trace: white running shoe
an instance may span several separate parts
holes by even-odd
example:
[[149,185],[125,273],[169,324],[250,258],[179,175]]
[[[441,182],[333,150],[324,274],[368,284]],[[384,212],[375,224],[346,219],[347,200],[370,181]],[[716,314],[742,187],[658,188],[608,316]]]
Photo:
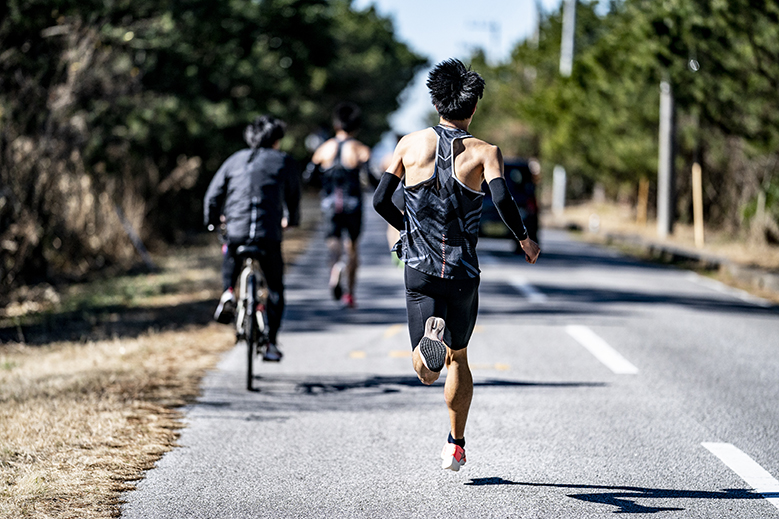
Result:
[[341,284],[341,280],[343,271],[345,266],[343,262],[339,261],[334,264],[331,270],[329,282],[329,286],[332,292],[333,299],[336,301],[340,301],[343,294],[343,290]]
[[459,471],[460,468],[466,464],[466,458],[464,448],[452,443],[447,442],[444,447],[441,454],[442,462],[442,468],[454,471]]
[[446,345],[442,342],[445,326],[445,321],[441,318],[431,316],[426,322],[425,329],[425,334],[418,344],[419,351],[422,362],[428,369],[434,372],[440,372],[445,364],[447,350]]
[[218,322],[224,324],[230,324],[234,317],[236,302],[232,288],[224,291],[221,297],[213,318]]

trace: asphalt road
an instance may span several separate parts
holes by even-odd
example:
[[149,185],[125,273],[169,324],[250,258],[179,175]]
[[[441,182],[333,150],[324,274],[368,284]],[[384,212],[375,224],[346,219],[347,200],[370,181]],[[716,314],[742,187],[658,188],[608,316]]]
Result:
[[404,304],[402,271],[390,263],[382,223],[370,210],[363,240],[356,310],[345,311],[327,297],[326,253],[321,236],[287,275],[288,310],[280,339],[285,358],[281,365],[261,364],[254,394],[244,390],[244,350],[239,344],[205,380],[201,399],[189,408],[179,447],[165,456],[132,493],[127,493],[122,518],[411,518],[612,518],[614,513],[681,518],[779,518],[779,310],[687,271],[641,263],[550,230],[542,235],[542,256],[534,267],[512,254],[510,242],[481,240],[482,279],[480,316],[469,352],[476,387],[466,434],[468,463],[459,473],[441,470],[439,455],[449,429],[441,381],[429,388],[418,382],[412,370]]

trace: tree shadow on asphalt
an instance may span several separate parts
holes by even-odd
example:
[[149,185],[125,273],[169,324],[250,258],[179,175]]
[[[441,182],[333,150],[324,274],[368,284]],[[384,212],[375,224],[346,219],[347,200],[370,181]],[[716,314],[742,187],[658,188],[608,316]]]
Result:
[[[408,407],[421,405],[420,399],[396,398],[398,393],[410,391],[428,391],[428,387],[422,384],[416,376],[314,376],[255,375],[254,380],[255,391],[251,392],[245,390],[243,385],[233,384],[234,380],[220,387],[211,387],[204,396],[199,399],[197,405],[215,411],[237,412],[278,411],[288,412],[305,411],[318,412],[345,409],[354,411],[363,407],[367,410],[375,409],[377,405],[384,407]],[[533,388],[566,389],[607,387],[608,383],[598,382],[564,381],[529,381],[498,379],[478,379],[474,381],[474,387],[513,388]],[[429,387],[443,388],[443,379]]]
[[[754,314],[759,315],[779,315],[779,305],[760,306],[739,300],[730,295],[714,293],[710,296],[642,292],[638,291],[595,288],[588,286],[541,284],[533,283],[534,287],[548,298],[546,305],[531,304],[524,300],[524,305],[512,305],[514,314],[594,314],[607,312],[613,316],[613,309],[594,310],[594,304],[623,304],[623,314],[629,313],[631,305],[670,305],[688,307],[704,311]],[[686,262],[672,265],[652,263],[620,254],[610,254],[599,248],[585,244],[574,243],[563,249],[557,243],[557,250],[543,250],[537,265],[531,268],[574,270],[583,268],[613,271],[617,270],[651,274],[659,272],[683,272]],[[516,299],[518,295],[517,291],[510,283],[481,280],[480,294],[483,298],[490,295],[504,296]],[[495,250],[497,245],[486,243],[484,249],[489,250],[489,255],[517,265],[525,265],[524,257],[504,250]]]
[[[374,376],[366,378],[353,380],[320,378],[315,381],[304,381],[297,384],[297,391],[304,394],[313,394],[336,393],[361,389],[386,388],[397,386],[420,387],[424,386],[416,376]],[[559,388],[586,387],[604,387],[606,383],[596,382],[540,382],[518,381],[499,379],[488,379],[483,381],[474,380],[473,387],[536,387]],[[433,386],[443,386],[444,380],[438,380]]]
[[[616,268],[627,269],[638,269],[652,271],[667,271],[671,266],[644,262],[626,256],[583,252],[579,247],[568,252],[554,252],[543,249],[537,265],[546,268],[561,268],[566,269],[577,268],[595,268],[607,270],[612,270]],[[497,250],[489,250],[489,255],[503,260],[521,265],[526,264],[525,255]]]
[[[736,313],[748,313],[752,315],[779,315],[779,306],[760,306],[737,300],[729,296],[711,297],[655,293],[597,288],[588,286],[580,287],[568,285],[534,284],[533,287],[549,298],[545,304],[532,304],[523,299],[519,303],[501,310],[490,308],[481,308],[479,314],[494,315],[505,314],[510,315],[523,314],[532,315],[545,314],[550,315],[561,314],[571,314],[588,315],[607,313],[614,316],[616,310],[612,307],[597,309],[599,304],[624,305],[618,313],[630,314],[630,305],[667,305],[687,307],[702,311]],[[480,297],[501,296],[516,299],[518,296],[517,289],[506,283],[486,281],[480,285]]]
[[572,498],[585,502],[609,505],[616,507],[615,513],[655,513],[665,511],[682,511],[686,509],[678,507],[658,507],[641,505],[635,501],[639,499],[707,499],[730,500],[755,500],[773,496],[766,496],[750,490],[740,489],[724,489],[720,491],[709,491],[662,489],[622,486],[538,483],[516,482],[497,477],[476,478],[464,484],[472,486],[511,485],[530,487],[539,487],[569,489],[573,491],[583,490],[602,491],[597,492],[574,494],[566,494]]
[[[483,302],[479,315],[494,317],[509,316],[622,315],[630,314],[632,305],[675,305],[711,312],[748,313],[752,315],[779,315],[779,306],[762,307],[740,301],[730,296],[713,293],[712,297],[653,293],[566,285],[542,284],[533,285],[549,299],[545,304],[532,303],[519,295],[516,289],[507,282],[483,280],[479,291]],[[134,338],[150,331],[176,330],[195,325],[200,326],[210,324],[217,301],[213,299],[152,307],[131,307],[114,305],[97,308],[81,308],[67,312],[44,313],[33,321],[12,323],[8,318],[0,328],[0,344],[18,342],[39,346],[54,341],[86,341],[119,338]],[[295,261],[293,272],[286,278],[288,299],[282,332],[324,332],[341,325],[389,325],[407,322],[404,300],[405,289],[402,282],[391,278],[366,279],[360,281],[358,309],[345,309],[330,299],[327,289],[327,268],[320,249],[313,247]],[[625,256],[601,254],[580,246],[566,252],[544,251],[541,268],[602,267],[606,269],[635,269],[647,271],[666,270],[673,267],[642,262]],[[372,244],[377,251],[369,255],[376,264],[389,264],[389,257],[384,252],[384,243]],[[490,250],[488,254],[524,264],[523,256],[498,250]],[[304,298],[289,298],[297,290],[308,290],[321,284],[319,290]],[[200,266],[212,264],[213,259],[203,259]],[[175,292],[176,286],[169,289],[162,288],[162,293]],[[375,304],[390,300],[398,304]],[[365,246],[366,253],[372,251],[371,246]]]

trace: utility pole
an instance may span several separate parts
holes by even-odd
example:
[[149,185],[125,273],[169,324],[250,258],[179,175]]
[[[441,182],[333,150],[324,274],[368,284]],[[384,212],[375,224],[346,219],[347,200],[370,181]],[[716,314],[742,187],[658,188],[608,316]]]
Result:
[[[561,48],[559,70],[562,77],[570,77],[572,71],[575,25],[575,18],[576,0],[564,0]],[[562,215],[565,207],[566,177],[566,173],[564,167],[560,165],[555,165],[553,172],[553,212],[557,215]],[[539,15],[540,20],[540,3],[536,3]]]
[[541,0],[535,0],[536,17],[536,21],[534,31],[531,37],[531,44],[534,49],[538,49],[539,42],[540,36],[540,28],[543,9],[541,2]]
[[487,55],[488,61],[493,65],[499,64],[502,54],[502,49],[501,26],[500,22],[495,20],[491,20],[489,21],[481,21],[471,22],[470,26],[476,29],[485,30],[490,34],[491,42],[491,50],[488,50]]
[[575,22],[576,0],[564,0],[562,33],[560,63],[559,67],[560,73],[563,77],[570,77],[572,70],[574,47]]
[[553,170],[553,185],[552,206],[553,214],[556,216],[562,216],[565,208],[566,172],[563,166],[559,165],[556,165]]
[[673,221],[673,209],[674,192],[673,169],[674,156],[673,141],[673,94],[670,83],[664,79],[660,85],[660,112],[659,135],[657,214],[658,237],[665,238],[672,233]]

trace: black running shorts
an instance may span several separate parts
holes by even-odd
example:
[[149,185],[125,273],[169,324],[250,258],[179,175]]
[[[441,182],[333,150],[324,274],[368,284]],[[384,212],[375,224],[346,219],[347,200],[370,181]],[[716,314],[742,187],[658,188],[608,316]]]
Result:
[[443,318],[446,324],[444,338],[446,345],[453,350],[459,350],[467,347],[475,326],[478,309],[478,289],[481,278],[457,279],[446,279],[427,274],[407,266],[405,270],[405,278],[407,311],[412,350],[417,346],[425,332],[425,324],[428,318],[432,316]]
[[341,238],[344,230],[346,230],[351,241],[356,243],[361,232],[362,220],[362,212],[358,211],[353,213],[340,213],[329,215],[327,233],[326,238]]

